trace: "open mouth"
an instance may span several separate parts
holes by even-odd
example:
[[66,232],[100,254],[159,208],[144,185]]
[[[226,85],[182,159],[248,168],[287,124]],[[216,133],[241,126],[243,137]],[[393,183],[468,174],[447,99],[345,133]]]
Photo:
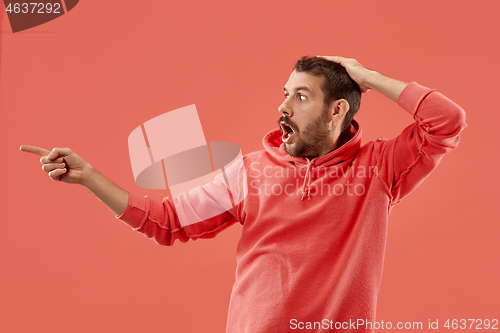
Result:
[[282,132],[282,140],[284,143],[288,142],[290,138],[294,135],[295,132],[294,132],[293,128],[283,122],[281,122],[280,125]]

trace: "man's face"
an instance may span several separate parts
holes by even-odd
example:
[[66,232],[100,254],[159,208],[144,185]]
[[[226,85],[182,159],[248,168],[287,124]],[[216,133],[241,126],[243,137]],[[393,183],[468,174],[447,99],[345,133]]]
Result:
[[293,71],[284,88],[285,99],[278,109],[282,116],[279,120],[279,125],[282,132],[282,139],[287,153],[292,156],[297,156],[313,158],[325,155],[333,149],[334,141],[332,137],[331,119],[328,113],[328,107],[324,105],[324,96],[321,86],[325,77],[320,77],[314,76],[305,72],[299,72]]

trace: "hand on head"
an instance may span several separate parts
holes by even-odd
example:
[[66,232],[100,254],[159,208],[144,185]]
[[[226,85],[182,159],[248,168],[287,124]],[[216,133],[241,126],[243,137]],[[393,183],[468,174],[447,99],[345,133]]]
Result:
[[373,74],[373,71],[368,69],[362,65],[356,60],[351,58],[346,58],[338,56],[317,56],[333,62],[335,62],[343,66],[346,70],[349,75],[359,86],[362,93],[369,91],[372,88],[368,86],[368,76]]

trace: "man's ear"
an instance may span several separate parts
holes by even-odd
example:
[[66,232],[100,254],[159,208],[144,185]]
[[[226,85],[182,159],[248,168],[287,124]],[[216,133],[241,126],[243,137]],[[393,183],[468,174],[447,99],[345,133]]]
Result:
[[336,120],[337,121],[341,119],[342,120],[344,119],[346,115],[350,108],[350,106],[348,102],[344,99],[340,99],[331,103],[329,112],[332,118]]

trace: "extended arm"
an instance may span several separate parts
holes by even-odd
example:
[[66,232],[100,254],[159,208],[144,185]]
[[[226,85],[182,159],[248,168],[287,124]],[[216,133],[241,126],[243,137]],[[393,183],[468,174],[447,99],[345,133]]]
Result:
[[[55,148],[51,151],[34,146],[22,145],[19,150],[41,156],[42,169],[54,180],[83,186],[102,202],[121,220],[138,232],[162,245],[172,245],[176,239],[186,243],[189,239],[206,238],[211,238],[237,221],[234,216],[220,205],[218,201],[212,199],[219,197],[219,192],[227,191],[225,183],[220,182],[222,175],[218,178],[219,182],[215,182],[204,187],[179,196],[178,205],[186,206],[180,211],[183,218],[187,215],[196,216],[205,216],[208,208],[219,211],[203,221],[186,226],[182,226],[173,201],[169,198],[165,198],[162,202],[158,202],[146,196],[144,197],[128,192],[115,184],[100,173],[88,163],[68,148]],[[192,219],[186,218],[184,220],[192,221]]]

